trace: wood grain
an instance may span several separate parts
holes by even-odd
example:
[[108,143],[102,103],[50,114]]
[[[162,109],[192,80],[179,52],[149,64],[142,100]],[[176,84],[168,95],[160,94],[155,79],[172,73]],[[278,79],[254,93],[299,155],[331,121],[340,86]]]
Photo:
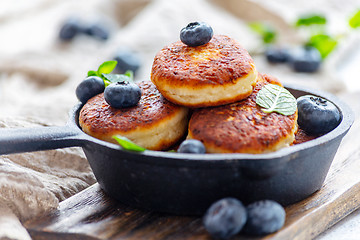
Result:
[[[166,215],[158,213],[141,211],[121,204],[111,199],[100,189],[99,185],[95,184],[89,188],[70,198],[60,203],[57,210],[45,216],[26,222],[25,225],[33,239],[90,239],[124,239],[128,240],[139,239],[212,239],[202,225],[202,218]],[[353,126],[342,142],[322,188],[307,199],[286,208],[287,217],[284,227],[276,233],[258,239],[278,240],[299,239],[312,239],[360,207],[360,133],[360,119],[356,113],[356,118]],[[352,107],[355,113],[360,112],[360,94],[342,95],[342,98]],[[253,239],[240,234],[232,239]]]

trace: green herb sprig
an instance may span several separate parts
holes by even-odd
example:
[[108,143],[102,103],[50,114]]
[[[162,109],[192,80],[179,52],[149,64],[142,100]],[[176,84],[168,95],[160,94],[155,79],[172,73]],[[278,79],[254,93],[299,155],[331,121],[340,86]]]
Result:
[[360,28],[360,9],[359,9],[354,13],[355,14],[351,16],[349,20],[349,26],[354,29],[359,28]]
[[127,138],[123,136],[119,135],[114,135],[113,137],[123,149],[131,151],[140,152],[142,152],[146,150],[146,149],[136,144]]
[[325,59],[336,47],[339,41],[339,37],[328,34],[326,28],[327,20],[325,16],[317,14],[307,14],[309,15],[302,16],[298,18],[294,26],[298,28],[303,28],[308,30],[308,36],[305,42],[305,46],[316,48],[319,52],[322,58]]
[[316,25],[320,26],[321,25],[325,25],[327,22],[327,20],[325,16],[316,14],[308,14],[310,15],[305,15],[298,18],[295,24],[296,27],[307,26],[312,26]]
[[262,38],[263,43],[266,44],[274,43],[276,40],[277,36],[277,32],[274,27],[273,27],[269,24],[258,22],[254,22],[249,24],[249,27]]
[[[307,46],[311,46],[317,49],[320,53],[323,59],[324,59],[335,49],[338,44],[340,40],[341,36],[333,36],[327,33],[326,32],[326,28],[327,20],[325,16],[313,14],[314,15],[309,15],[301,17],[297,20],[295,26],[298,27],[308,27],[311,33],[308,40],[305,44]],[[349,26],[353,29],[360,28],[360,8],[350,17],[349,22]]]
[[308,42],[304,45],[313,47],[317,49],[321,55],[322,59],[325,59],[336,47],[339,41],[337,37],[335,37],[325,34],[317,34],[311,36],[308,41]]
[[[327,19],[323,14],[309,14],[301,16],[294,22],[294,27],[298,29],[301,28],[308,32],[308,35],[304,43],[305,46],[310,46],[316,48],[320,52],[322,59],[326,59],[329,54],[335,50],[341,39],[343,37],[347,35],[346,33],[341,35],[337,36],[332,35],[327,32]],[[249,27],[262,38],[263,44],[267,45],[276,42],[278,33],[276,31],[274,27],[267,23],[257,22],[249,23]],[[360,28],[360,8],[354,12],[354,13],[349,19],[348,23],[351,29],[356,29]]]
[[294,96],[286,89],[280,86],[273,84],[267,84],[259,91],[256,98],[256,102],[259,106],[263,107],[262,111],[266,113],[276,112],[286,116],[291,115],[295,113],[297,109],[297,102]]
[[97,76],[103,79],[105,86],[106,87],[112,83],[117,82],[123,82],[127,81],[130,82],[134,82],[133,72],[129,70],[127,71],[123,74],[113,74],[111,73],[115,68],[117,64],[117,61],[111,60],[113,61],[106,61],[104,62],[99,66],[97,71],[92,70],[88,71],[87,76]]

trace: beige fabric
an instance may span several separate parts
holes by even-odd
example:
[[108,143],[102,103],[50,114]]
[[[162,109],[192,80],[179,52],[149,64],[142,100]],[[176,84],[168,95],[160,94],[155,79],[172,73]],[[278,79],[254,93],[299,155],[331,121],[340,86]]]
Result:
[[23,227],[16,215],[5,205],[1,204],[0,207],[0,239],[13,239],[30,240],[31,238],[27,232]]
[[[59,202],[69,197],[95,183],[95,179],[81,149],[77,148],[68,148],[64,149],[18,154],[13,154],[0,156],[0,239],[7,237],[9,239],[29,239],[26,230],[22,227],[20,223],[45,213],[56,208]],[[45,125],[33,119],[8,118],[0,119],[0,128],[25,127],[40,127]]]

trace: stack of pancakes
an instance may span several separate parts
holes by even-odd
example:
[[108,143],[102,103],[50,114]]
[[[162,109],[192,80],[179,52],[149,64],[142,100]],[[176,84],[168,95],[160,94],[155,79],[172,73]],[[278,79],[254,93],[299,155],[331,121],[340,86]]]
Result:
[[79,122],[82,128],[86,133],[103,140],[113,142],[112,135],[117,134],[125,136],[139,145],[151,150],[165,150],[185,137],[202,141],[209,153],[262,153],[275,151],[294,142],[297,125],[297,112],[289,116],[282,115],[278,113],[264,113],[255,101],[257,93],[263,86],[269,83],[281,85],[279,81],[274,78],[258,73],[251,57],[245,49],[236,41],[226,36],[220,35],[215,35],[208,44],[196,47],[190,47],[179,41],[163,48],[155,57],[152,68],[151,81],[145,81],[137,83],[142,90],[142,96],[138,105],[130,108],[116,109],[111,107],[106,103],[102,94],[94,97],[85,104],[80,113]]

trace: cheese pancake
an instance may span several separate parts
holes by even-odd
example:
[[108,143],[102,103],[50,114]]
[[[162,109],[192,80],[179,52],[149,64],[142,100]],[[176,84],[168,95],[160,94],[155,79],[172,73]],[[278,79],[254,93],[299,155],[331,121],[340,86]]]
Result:
[[188,109],[184,107],[173,104],[164,98],[150,81],[143,81],[138,84],[142,91],[141,99],[136,106],[127,108],[113,108],[106,102],[102,93],[90,99],[83,107],[80,112],[79,119],[79,124],[84,132],[96,138],[106,141],[116,143],[112,137],[117,134],[126,137],[135,143],[149,150],[164,150],[176,143],[186,134],[188,122]]
[[287,116],[274,112],[270,113],[266,113],[261,110],[261,107],[256,104],[256,96],[259,90],[265,85],[269,83],[281,85],[279,81],[269,76],[259,74],[259,78],[256,86],[252,94],[247,98],[241,101],[223,106],[199,109],[194,111],[190,120],[188,138],[196,139],[202,141],[209,153],[248,153],[255,154],[271,152],[290,145],[294,142],[297,129],[297,111],[293,115]]
[[242,100],[250,95],[256,82],[257,74],[254,63],[251,57],[248,53],[238,42],[231,38],[223,35],[214,35],[210,42],[204,45],[196,47],[190,47],[179,41],[172,44],[162,49],[155,57],[152,68],[151,75],[151,79],[161,93],[170,101],[177,104],[193,108],[222,105]]

